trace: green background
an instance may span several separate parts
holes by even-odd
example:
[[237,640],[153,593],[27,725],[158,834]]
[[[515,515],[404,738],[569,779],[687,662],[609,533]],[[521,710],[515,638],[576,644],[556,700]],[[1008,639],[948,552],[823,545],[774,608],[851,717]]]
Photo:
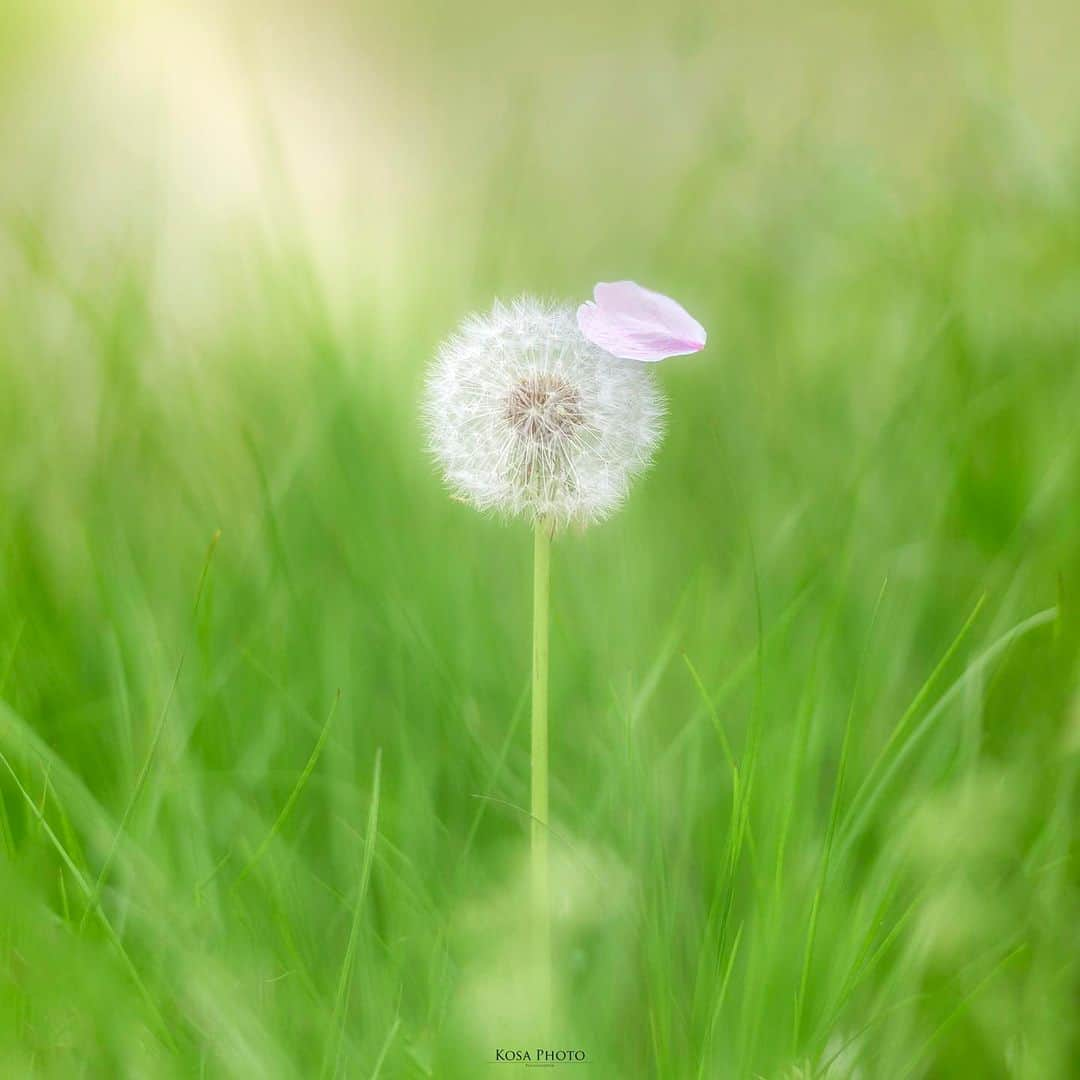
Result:
[[447,498],[427,457],[416,407],[428,358],[466,312],[527,291],[580,302],[598,281],[631,278],[677,297],[709,330],[708,349],[657,368],[670,408],[666,442],[622,514],[553,548],[551,697],[557,1014],[550,1045],[587,1051],[590,1078],[1068,1078],[1080,1059],[1077,825],[1080,608],[1080,8],[1065,2],[554,4],[86,4],[8,0],[0,14],[0,1072],[15,1077],[480,1077],[524,1072],[492,1061],[497,1048],[545,1046],[528,990],[525,895],[531,539],[527,525],[489,520]]

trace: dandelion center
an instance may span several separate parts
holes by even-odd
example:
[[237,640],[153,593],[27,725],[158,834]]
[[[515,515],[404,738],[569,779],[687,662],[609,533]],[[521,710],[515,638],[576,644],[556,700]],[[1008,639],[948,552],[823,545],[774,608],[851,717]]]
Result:
[[506,419],[515,431],[524,438],[537,443],[546,444],[572,437],[585,421],[579,392],[561,375],[543,372],[530,372],[517,383],[509,394],[506,405]]

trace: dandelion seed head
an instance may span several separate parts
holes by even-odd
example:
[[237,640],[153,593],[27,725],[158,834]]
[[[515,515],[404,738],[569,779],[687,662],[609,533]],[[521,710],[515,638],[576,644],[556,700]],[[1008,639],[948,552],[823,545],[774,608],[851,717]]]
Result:
[[649,465],[662,433],[664,406],[652,374],[644,364],[614,357],[587,340],[579,330],[573,308],[526,297],[507,305],[498,302],[487,315],[469,317],[439,349],[428,375],[423,410],[431,450],[453,495],[481,509],[550,522],[554,526],[592,523],[608,516],[626,499],[632,479]]

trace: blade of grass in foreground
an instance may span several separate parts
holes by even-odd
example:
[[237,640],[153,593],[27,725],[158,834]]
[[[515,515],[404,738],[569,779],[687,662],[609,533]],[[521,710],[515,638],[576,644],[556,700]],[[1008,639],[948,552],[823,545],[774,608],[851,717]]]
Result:
[[[94,844],[104,848],[110,845],[116,833],[116,824],[87,788],[83,780],[21,716],[0,699],[0,744],[5,746],[9,754],[32,757],[48,768],[55,804],[60,808],[62,790],[64,804],[76,807],[79,829]],[[117,860],[123,863],[132,879],[145,885],[153,864],[140,852],[121,848],[117,851]],[[68,853],[74,862],[80,862],[69,848]],[[84,876],[89,874],[89,868],[83,867]],[[153,884],[160,884],[159,878]],[[67,819],[66,812],[61,818]]]
[[868,771],[866,777],[855,794],[853,805],[857,805],[864,793],[873,783],[878,772],[894,747],[906,732],[911,721],[925,702],[976,620],[987,598],[984,593],[979,599],[971,613],[929,676],[924,682],[894,728],[885,744]]
[[738,773],[738,767],[727,735],[718,711],[706,689],[699,673],[687,654],[683,652],[683,659],[697,690],[709,713],[726,759],[735,777]]
[[[181,654],[161,712],[152,741],[122,815],[108,852],[94,883],[92,892],[78,927],[79,936],[83,932],[91,911],[96,906],[131,816],[148,779],[163,736],[168,715],[182,673],[185,656]],[[192,612],[193,625],[198,612],[213,560],[221,535],[219,528],[212,536],[201,571]]]
[[832,851],[839,820],[840,803],[846,771],[854,717],[864,670],[878,616],[888,583],[887,577],[882,585],[875,603],[866,642],[862,652],[856,674],[842,740],[840,757],[818,879],[811,905],[809,924],[795,1011],[792,1049],[798,1052],[802,1032],[809,976],[816,940],[818,917],[829,870]]
[[365,844],[350,933],[341,971],[331,1020],[330,1037],[325,1050],[323,1065],[320,1076],[325,1077],[337,1076],[340,1070],[342,1045],[344,1040],[344,1028],[351,989],[353,968],[359,940],[362,914],[371,874],[378,827],[378,813],[380,797],[381,749],[376,750],[372,793],[365,836]]
[[371,1074],[371,1080],[377,1080],[381,1071],[387,1055],[400,1027],[401,1021],[399,1015],[395,1019],[385,1039]]
[[169,1030],[161,1011],[126,950],[120,938],[99,904],[89,904],[91,896],[91,887],[39,809],[33,798],[25,788],[5,755],[0,750],[0,760],[51,844],[54,848],[86,897],[89,905],[87,910],[94,910],[101,924],[151,1013],[160,1036],[167,1046],[175,1052],[177,1046]]
[[888,952],[929,892],[929,886],[924,887],[917,896],[913,898],[885,935],[874,948],[874,942],[879,925],[883,925],[884,911],[893,898],[898,881],[885,894],[867,927],[859,953],[846,976],[833,1006],[825,1012],[809,1044],[815,1051],[823,1049],[825,1041],[839,1021],[848,1002],[860,984]]
[[[1018,639],[1057,618],[1057,608],[1049,608],[1037,613],[1022,621],[1000,637],[970,664],[928,712],[890,762],[880,777],[871,787],[870,777],[863,786],[866,793],[860,802],[857,794],[844,826],[839,850],[842,857],[861,832],[885,790],[901,765],[916,744],[970,681]],[[894,746],[896,740],[889,740]]]
[[[738,874],[744,843],[748,852],[749,871],[758,904],[763,900],[763,890],[751,819],[752,797],[756,783],[765,706],[764,673],[766,636],[759,565],[753,532],[742,501],[732,485],[733,502],[739,507],[750,560],[756,634],[754,695],[747,730],[741,771],[733,772],[733,811],[728,833],[729,841],[726,874],[726,895],[716,932],[715,962],[718,966],[726,949],[738,891]],[[748,994],[744,994],[736,1041],[740,1072],[744,1062],[752,1055],[756,1026],[753,1012],[757,1002]],[[697,1011],[698,983],[694,992],[695,1015]],[[710,909],[709,926],[718,894]],[[734,961],[729,952],[729,963]]]
[[[0,700],[4,699],[7,689],[7,685],[24,629],[26,620],[21,620],[17,629],[0,677]],[[14,856],[15,850],[15,843],[4,799],[0,796],[0,836],[10,856]]]
[[[509,726],[491,771],[486,785],[488,792],[493,791],[496,787],[504,769],[510,748],[524,712],[524,703],[529,700],[530,689],[527,689],[520,695]],[[474,816],[459,855],[456,873],[460,881],[468,862],[469,855],[486,808],[486,804],[482,801]]]
[[316,766],[329,735],[336,710],[341,698],[340,688],[336,693],[325,722],[307,762],[272,826],[234,881],[234,888],[242,882],[258,863],[275,837],[284,825]]
[[131,795],[125,807],[109,850],[96,878],[88,902],[78,926],[78,935],[82,934],[92,910],[97,907],[99,898],[127,827],[130,818],[148,778],[162,738],[171,704],[183,669],[184,657],[181,656],[167,694],[151,744],[137,778]]
[[698,1073],[698,1080],[704,1080],[706,1064],[711,1060],[714,1051],[716,1030],[726,1001],[730,982],[739,950],[745,924],[741,922],[736,931],[716,996],[706,1035],[706,1052],[701,1055]]
[[982,979],[967,993],[925,1041],[915,1054],[903,1076],[906,1077],[916,1073],[923,1058],[927,1052],[956,1021],[963,1013],[968,1005],[996,976],[1011,960],[1027,948],[1026,943],[1020,943],[1004,955]]

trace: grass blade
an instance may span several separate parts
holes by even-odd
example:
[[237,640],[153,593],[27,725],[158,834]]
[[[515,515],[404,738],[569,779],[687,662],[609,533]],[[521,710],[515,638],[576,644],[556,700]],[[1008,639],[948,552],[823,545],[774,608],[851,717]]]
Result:
[[360,933],[364,904],[370,880],[377,837],[381,771],[381,748],[375,754],[373,786],[365,837],[365,844],[350,932],[338,984],[331,1021],[331,1033],[326,1049],[321,1076],[326,1077],[338,1076],[340,1069],[345,1023],[351,989],[353,969]]

